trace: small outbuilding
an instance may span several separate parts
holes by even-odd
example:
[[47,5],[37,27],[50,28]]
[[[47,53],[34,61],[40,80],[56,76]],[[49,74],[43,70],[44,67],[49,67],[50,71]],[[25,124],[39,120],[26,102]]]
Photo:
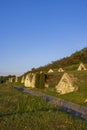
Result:
[[78,68],[78,71],[85,70],[87,70],[84,64],[82,63],[81,62]]
[[35,74],[33,73],[29,73],[28,75],[27,73],[24,83],[25,87],[28,87],[35,88]]
[[50,73],[55,72],[51,69],[49,69],[48,73]]
[[64,73],[58,84],[56,86],[56,91],[61,94],[64,94],[72,92],[76,90],[76,88],[73,83],[73,82],[70,77],[67,73]]
[[64,72],[63,68],[59,68],[58,71],[59,72]]

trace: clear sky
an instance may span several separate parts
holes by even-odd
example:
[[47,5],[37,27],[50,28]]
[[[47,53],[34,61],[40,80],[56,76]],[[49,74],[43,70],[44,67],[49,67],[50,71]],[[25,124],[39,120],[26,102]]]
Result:
[[45,65],[61,58],[68,56],[74,52],[83,48],[87,46],[87,0],[0,0],[0,75],[6,75],[11,74],[20,75],[29,70],[32,68],[34,68]]

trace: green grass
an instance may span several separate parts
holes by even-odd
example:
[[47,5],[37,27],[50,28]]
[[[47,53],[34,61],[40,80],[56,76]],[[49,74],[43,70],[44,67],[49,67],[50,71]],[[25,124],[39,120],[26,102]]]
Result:
[[67,67],[64,68],[66,72],[67,71],[76,71],[78,68],[80,64],[74,64],[76,65],[71,65]]
[[62,111],[60,109],[46,103],[45,100],[43,100],[38,97],[37,97],[30,95],[22,93],[11,87],[9,86],[11,85],[0,85],[0,130],[86,130],[87,128],[87,122],[84,121]]
[[15,85],[23,87],[25,87],[23,83],[17,82],[14,82],[10,83],[7,84],[11,85]]

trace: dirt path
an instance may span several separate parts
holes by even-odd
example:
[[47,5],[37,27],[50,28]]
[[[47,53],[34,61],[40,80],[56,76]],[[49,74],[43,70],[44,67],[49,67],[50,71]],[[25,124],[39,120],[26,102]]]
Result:
[[32,90],[28,88],[25,88],[18,86],[13,85],[13,87],[22,92],[27,93],[32,95],[37,96],[45,100],[46,100],[46,102],[56,106],[57,107],[59,107],[63,110],[74,115],[84,119],[87,120],[87,107],[82,106],[68,101],[62,100],[64,99],[59,99],[59,98],[48,95],[43,93]]
[[22,92],[34,95],[35,96],[41,97],[43,99],[47,101],[45,102],[51,103],[59,106],[61,105],[58,105],[57,101],[58,102],[62,99],[59,99],[55,97],[45,94],[44,93],[35,91],[28,88],[21,88],[23,87],[13,85],[13,87]]

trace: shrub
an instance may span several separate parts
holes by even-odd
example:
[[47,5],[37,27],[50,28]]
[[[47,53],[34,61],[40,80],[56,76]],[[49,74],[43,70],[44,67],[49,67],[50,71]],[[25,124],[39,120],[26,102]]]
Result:
[[44,88],[45,84],[45,74],[43,73],[39,74],[38,72],[36,75],[35,83],[35,87],[38,88]]
[[39,88],[39,83],[40,77],[39,73],[37,73],[35,79],[35,87],[38,88]]
[[44,88],[45,84],[45,74],[43,73],[40,74],[40,79],[39,86],[40,88]]

